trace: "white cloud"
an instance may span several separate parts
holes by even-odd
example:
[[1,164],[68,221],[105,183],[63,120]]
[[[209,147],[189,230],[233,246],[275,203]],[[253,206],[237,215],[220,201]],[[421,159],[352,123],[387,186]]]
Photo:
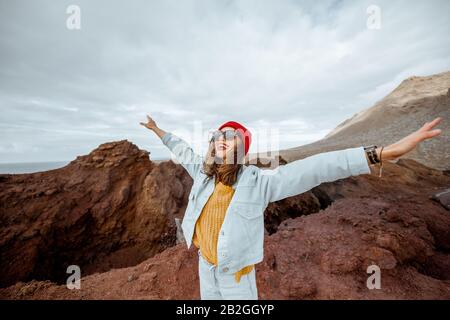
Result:
[[[147,113],[155,117],[161,127],[167,130],[183,132],[188,136],[197,120],[205,129],[215,127],[231,118],[257,130],[261,126],[268,125],[280,131],[280,148],[293,147],[319,139],[342,121],[379,100],[404,79],[412,75],[425,75],[450,70],[448,19],[450,1],[377,1],[382,13],[381,30],[369,30],[366,26],[366,9],[373,1],[182,1],[77,1],[82,13],[81,31],[68,31],[65,26],[65,9],[70,3],[39,0],[6,2],[0,3],[0,136],[10,144],[2,144],[0,155],[2,162],[73,159],[106,141],[128,139],[158,158],[168,155],[158,138],[139,125]],[[18,154],[13,152],[12,145],[26,149],[31,140],[37,148],[33,152]]]

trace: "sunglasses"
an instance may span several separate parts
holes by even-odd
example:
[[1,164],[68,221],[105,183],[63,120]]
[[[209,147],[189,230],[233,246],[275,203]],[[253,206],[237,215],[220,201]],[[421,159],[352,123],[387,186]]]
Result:
[[220,137],[224,137],[224,140],[229,141],[233,140],[236,136],[240,136],[240,134],[238,131],[232,130],[227,130],[223,131],[219,130],[217,130],[213,132],[210,141],[216,141],[220,139]]

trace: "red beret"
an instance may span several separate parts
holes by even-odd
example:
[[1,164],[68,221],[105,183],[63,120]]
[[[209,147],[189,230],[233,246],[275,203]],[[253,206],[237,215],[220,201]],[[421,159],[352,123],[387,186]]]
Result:
[[219,131],[220,130],[225,127],[231,127],[235,129],[235,130],[239,130],[240,128],[242,135],[243,133],[244,141],[244,145],[245,155],[247,154],[250,147],[251,141],[251,132],[245,127],[239,123],[234,121],[229,121],[227,122],[226,122],[219,127]]

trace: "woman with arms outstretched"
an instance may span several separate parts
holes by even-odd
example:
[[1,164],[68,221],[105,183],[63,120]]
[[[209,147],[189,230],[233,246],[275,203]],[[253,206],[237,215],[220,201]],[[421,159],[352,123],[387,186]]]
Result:
[[189,249],[192,243],[198,248],[199,261],[200,299],[258,299],[254,265],[263,260],[264,227],[264,211],[269,203],[305,192],[322,183],[362,174],[371,174],[370,166],[381,165],[383,161],[396,159],[411,151],[421,142],[439,135],[441,129],[433,129],[442,119],[438,118],[424,124],[421,128],[393,144],[383,147],[372,146],[351,148],[318,154],[282,165],[275,169],[261,169],[253,165],[244,165],[244,157],[248,152],[251,142],[251,132],[234,120],[224,123],[213,134],[209,142],[209,146],[205,159],[197,155],[183,139],[159,128],[151,117],[147,116],[147,123],[139,123],[156,133],[194,180],[182,224],[182,229]]

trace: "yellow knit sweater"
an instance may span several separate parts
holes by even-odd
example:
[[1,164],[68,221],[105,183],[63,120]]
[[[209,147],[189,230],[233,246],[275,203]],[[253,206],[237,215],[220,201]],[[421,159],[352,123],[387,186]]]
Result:
[[[206,203],[196,223],[193,239],[194,245],[199,248],[202,255],[208,262],[214,265],[217,265],[217,245],[219,232],[225,217],[226,212],[235,190],[230,186],[225,185],[217,181],[213,192]],[[252,271],[254,265],[249,265],[235,273],[235,278],[236,282],[240,282],[240,277]]]

